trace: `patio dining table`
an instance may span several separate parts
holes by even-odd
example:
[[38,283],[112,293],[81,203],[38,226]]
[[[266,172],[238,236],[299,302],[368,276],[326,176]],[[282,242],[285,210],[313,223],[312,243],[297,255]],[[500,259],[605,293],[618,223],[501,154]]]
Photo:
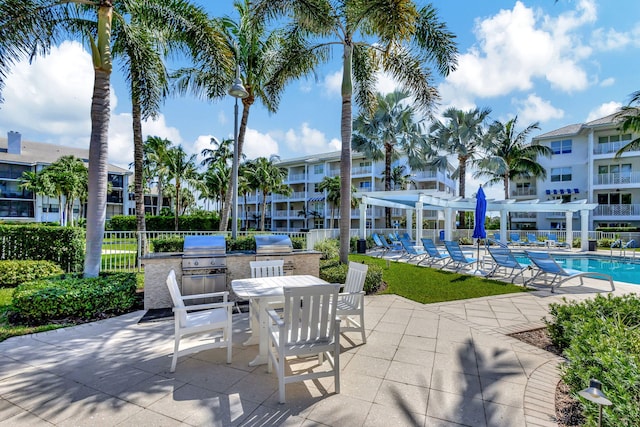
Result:
[[271,303],[283,301],[283,287],[298,287],[316,285],[324,285],[329,283],[319,278],[311,275],[291,275],[289,276],[284,276],[238,279],[232,281],[231,286],[236,296],[244,300],[250,300],[250,307],[258,307],[257,313],[252,312],[250,316],[250,323],[252,335],[243,345],[259,345],[259,354],[249,364],[249,366],[256,366],[266,364],[268,360],[268,331],[269,317],[266,311]]

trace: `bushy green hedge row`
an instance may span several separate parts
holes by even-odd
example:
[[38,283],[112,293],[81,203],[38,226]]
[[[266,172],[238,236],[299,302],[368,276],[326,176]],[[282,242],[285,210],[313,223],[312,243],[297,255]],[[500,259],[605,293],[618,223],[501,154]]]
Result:
[[[184,245],[184,237],[173,237],[171,238],[162,238],[152,239],[153,249],[154,252],[182,252]],[[226,239],[226,245],[227,251],[256,251],[255,237],[251,236],[247,236],[245,237],[239,237],[234,240],[230,239]],[[304,249],[306,242],[304,238],[295,237],[291,238],[293,249]]]
[[63,274],[64,272],[58,265],[50,261],[13,260],[2,260],[0,263],[0,287],[15,287],[23,283],[39,279]]
[[68,272],[80,271],[83,269],[85,250],[85,232],[82,228],[69,227],[34,225],[0,225],[0,260],[46,260],[54,262]]
[[551,304],[550,309],[552,320],[547,323],[552,340],[563,352],[568,361],[562,368],[562,377],[578,400],[582,401],[588,426],[597,426],[598,406],[576,396],[577,392],[587,387],[591,378],[596,378],[602,382],[604,392],[614,405],[604,408],[603,425],[628,426],[640,426],[640,297],[633,295],[614,297],[610,295],[604,297],[599,295],[594,299],[577,303]]
[[[196,231],[219,230],[220,219],[217,213],[211,212],[210,214],[204,215],[205,214],[179,216],[179,231]],[[175,219],[174,216],[161,216],[147,215],[145,218],[146,231],[161,231],[174,230],[175,226],[174,223]],[[119,231],[137,231],[136,216],[130,216],[116,215],[106,222],[106,230]]]
[[105,273],[96,278],[83,278],[76,276],[59,277],[57,280],[45,279],[24,283],[15,288],[13,295],[13,301],[12,308],[17,318],[28,324],[42,324],[66,318],[93,319],[104,313],[118,313],[125,312],[135,304],[136,284],[136,275],[132,273]]
[[[340,264],[338,259],[321,261],[320,266],[320,278],[330,283],[345,283],[348,269],[348,265],[344,264]],[[376,293],[382,284],[383,275],[383,271],[380,266],[368,264],[368,269],[363,290],[368,294]]]

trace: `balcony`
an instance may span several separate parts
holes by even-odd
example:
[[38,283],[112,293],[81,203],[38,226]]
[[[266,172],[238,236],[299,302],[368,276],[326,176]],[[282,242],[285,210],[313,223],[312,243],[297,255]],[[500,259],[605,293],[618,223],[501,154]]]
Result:
[[532,212],[512,212],[511,215],[511,219],[526,219],[528,220],[537,218],[537,214]]
[[594,185],[609,185],[632,184],[636,184],[640,183],[640,171],[631,171],[631,172],[600,174],[599,174],[594,177]]
[[372,172],[372,166],[367,166],[365,167],[352,167],[352,171],[351,172],[352,176],[355,175],[370,175]]
[[273,201],[282,201],[299,200],[303,200],[305,197],[305,192],[294,192],[290,195],[292,196],[288,196],[277,194],[273,194],[272,197]]
[[510,192],[512,197],[517,197],[536,196],[537,194],[537,188],[535,187],[527,187],[529,188],[524,187],[526,188],[516,188],[511,190]]
[[626,141],[621,141],[602,143],[596,143],[594,147],[594,155],[599,155],[603,154],[614,153],[618,151],[622,147],[626,145],[632,141],[628,140]]
[[601,216],[640,216],[640,204],[618,204],[616,205],[598,205],[593,212],[594,217]]
[[289,182],[304,182],[306,179],[306,175],[303,173],[290,173],[288,179]]

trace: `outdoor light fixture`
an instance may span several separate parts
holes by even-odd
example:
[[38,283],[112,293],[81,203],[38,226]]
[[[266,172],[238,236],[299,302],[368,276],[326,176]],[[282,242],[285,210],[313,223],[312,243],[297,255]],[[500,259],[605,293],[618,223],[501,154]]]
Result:
[[236,77],[234,82],[228,92],[231,96],[235,98],[234,115],[234,145],[232,165],[232,222],[231,239],[237,239],[238,215],[238,165],[239,161],[238,154],[238,99],[243,99],[249,96],[249,94],[244,87],[240,75],[239,67],[236,67]]
[[591,402],[599,404],[599,409],[598,426],[601,427],[602,423],[602,405],[609,406],[613,404],[602,391],[602,386],[601,382],[595,379],[590,379],[589,387],[578,392],[579,395],[584,398]]

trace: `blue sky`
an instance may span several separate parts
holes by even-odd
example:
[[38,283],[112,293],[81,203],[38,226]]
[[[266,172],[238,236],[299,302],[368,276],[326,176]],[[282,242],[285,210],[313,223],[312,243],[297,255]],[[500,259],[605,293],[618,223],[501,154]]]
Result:
[[[640,3],[636,0],[560,0],[490,1],[460,0],[434,1],[440,15],[457,37],[460,53],[458,70],[445,79],[437,76],[435,82],[441,94],[440,108],[453,107],[467,109],[477,106],[492,108],[491,119],[505,121],[517,114],[522,126],[538,121],[542,129],[533,136],[573,123],[583,122],[609,114],[627,102],[631,93],[640,89],[640,80],[637,75],[640,46]],[[5,101],[0,107],[0,134],[4,136],[9,129],[21,132],[24,139],[88,148],[90,126],[89,115],[93,75],[90,57],[87,48],[76,42],[64,42],[48,57],[17,65],[8,79],[3,94]],[[340,51],[335,51],[334,60],[319,69],[317,81],[312,78],[292,83],[287,89],[278,112],[270,116],[260,104],[255,104],[250,113],[245,151],[249,158],[278,154],[283,159],[337,150],[340,145]],[[190,152],[198,152],[209,145],[210,137],[227,138],[233,134],[233,99],[229,97],[213,102],[186,98],[168,99],[158,120],[144,123],[144,135],[158,135],[182,145]],[[115,66],[112,78],[112,115],[110,135],[110,161],[125,168],[132,160],[130,109],[127,86]],[[197,0],[214,15],[235,15],[231,0]],[[387,93],[394,89],[393,80],[380,75],[379,90]],[[488,188],[487,196],[500,198],[501,188]],[[478,184],[468,177],[468,189]]]

